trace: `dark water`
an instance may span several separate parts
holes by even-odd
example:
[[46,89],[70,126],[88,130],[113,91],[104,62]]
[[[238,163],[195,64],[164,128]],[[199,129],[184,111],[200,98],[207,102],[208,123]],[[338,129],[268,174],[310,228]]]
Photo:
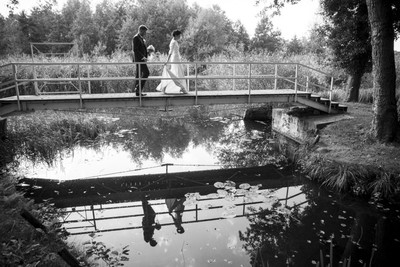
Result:
[[[122,117],[118,122],[121,126],[119,132],[105,135],[101,144],[90,146],[80,146],[59,156],[50,167],[45,164],[35,164],[25,161],[20,170],[26,177],[50,179],[55,180],[25,180],[26,184],[37,183],[27,194],[39,201],[47,199],[61,209],[60,217],[64,222],[63,226],[72,234],[67,239],[90,253],[99,252],[104,247],[107,254],[128,266],[318,266],[327,266],[332,262],[334,267],[350,261],[350,266],[399,266],[400,260],[397,254],[400,250],[400,216],[399,207],[364,201],[327,191],[301,177],[296,171],[286,166],[284,157],[279,154],[268,123],[246,123],[237,117],[224,114],[219,117],[192,120],[178,119],[158,120],[140,125]],[[168,208],[175,204],[176,209],[170,213]],[[106,266],[102,259],[96,261]],[[220,171],[227,169],[232,172]]]

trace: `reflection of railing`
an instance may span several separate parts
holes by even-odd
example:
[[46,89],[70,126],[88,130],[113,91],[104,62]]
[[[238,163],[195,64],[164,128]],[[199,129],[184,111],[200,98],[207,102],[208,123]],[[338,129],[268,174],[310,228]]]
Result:
[[[137,208],[138,209],[143,205],[137,204],[123,205],[116,207],[107,207],[107,205],[101,205],[97,208],[91,205],[89,209],[85,207],[73,208],[60,214],[64,214],[63,224],[66,229],[71,232],[71,235],[76,235],[85,234],[93,232],[107,232],[137,229],[142,229],[141,225],[116,228],[112,227],[106,229],[102,229],[97,226],[99,222],[115,220],[130,219],[144,216],[144,213],[139,213],[106,217],[96,217],[96,212],[110,210],[133,209]],[[198,203],[194,208],[186,209],[181,213],[187,213],[194,212],[194,220],[183,220],[181,224],[188,224],[213,221],[223,219],[223,216],[216,216],[208,218],[200,218],[200,213],[210,210],[215,210],[224,208],[224,205],[213,205],[205,209],[200,208]],[[258,214],[258,212],[246,212],[246,207],[256,207],[254,206],[265,204],[267,201],[260,201],[245,202],[245,195],[237,195],[235,200],[243,199],[243,203],[235,203],[235,207],[241,207],[241,212],[231,217],[238,218]],[[308,203],[308,200],[296,203],[291,206],[288,205],[288,200],[304,195],[303,191],[289,196],[289,186],[286,189],[286,197],[282,198],[277,198],[276,200],[282,203],[286,208],[291,209]],[[224,197],[212,198],[203,197],[200,201],[223,201]],[[79,219],[68,219],[74,213],[80,216]],[[156,212],[157,215],[165,215],[169,213],[166,210],[161,212]],[[156,206],[165,205],[165,203],[152,203],[151,206]],[[160,223],[161,226],[165,226],[174,225],[174,223]],[[82,224],[84,223],[88,223],[88,225],[82,225],[74,226],[74,224]]]
[[[295,92],[295,101],[297,101],[298,88],[303,88],[307,93],[312,85],[319,90],[328,90],[330,96],[329,100],[332,100],[333,77],[326,73],[299,63],[281,63],[259,62],[171,62],[168,64],[179,64],[187,67],[187,74],[184,78],[188,80],[188,87],[193,81],[194,85],[195,102],[197,105],[198,87],[198,82],[206,80],[231,80],[232,90],[236,90],[238,80],[247,80],[248,102],[251,103],[251,94],[254,82],[261,80],[270,80],[274,82],[272,88],[261,88],[278,90],[278,81],[286,82],[292,85]],[[109,76],[108,69],[105,77],[100,74],[94,75],[91,69],[97,66],[108,67],[128,67],[134,64],[130,62],[108,63],[81,62],[83,63],[48,63],[31,62],[29,63],[10,63],[0,67],[0,76],[4,69],[11,67],[12,69],[8,82],[0,83],[0,92],[14,89],[17,97],[18,106],[20,109],[20,93],[19,86],[31,82],[35,83],[35,94],[42,94],[36,85],[40,82],[43,83],[65,83],[72,84],[76,91],[70,91],[65,93],[79,93],[81,106],[82,106],[82,93],[91,94],[91,82],[98,81],[133,81],[137,79],[133,76]],[[37,77],[41,68],[49,67],[60,66],[70,70],[70,77]],[[330,86],[323,86],[310,81],[308,73],[316,73],[330,79]],[[209,75],[206,66],[210,68],[215,68],[222,66],[223,71],[229,70],[229,72]],[[27,73],[26,67],[31,68],[33,72],[32,78],[24,77],[20,77],[19,69]],[[161,67],[163,62],[146,62],[148,63],[135,62],[140,68],[142,64],[147,64],[151,67]],[[138,78],[138,80],[158,80],[167,79],[160,76],[151,76],[148,78]],[[83,83],[87,83],[87,90],[85,93],[82,87]],[[281,75],[280,70],[287,72]],[[140,91],[142,90],[141,83],[139,83]],[[138,101],[142,101],[141,95]],[[208,91],[214,88],[207,88]],[[77,83],[77,87],[72,83]],[[54,94],[58,92],[48,92]]]

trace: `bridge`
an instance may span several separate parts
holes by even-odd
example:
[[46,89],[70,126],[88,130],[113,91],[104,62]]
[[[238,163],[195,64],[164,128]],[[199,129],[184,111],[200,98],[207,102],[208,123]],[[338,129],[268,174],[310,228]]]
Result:
[[[184,219],[182,224],[198,223],[223,219],[224,216],[240,218],[257,212],[251,212],[247,207],[256,208],[272,201],[280,201],[286,208],[292,208],[308,203],[301,191],[289,189],[303,184],[302,180],[283,170],[278,170],[274,165],[264,165],[266,166],[172,173],[143,175],[85,179],[63,181],[44,179],[21,179],[17,187],[36,202],[49,201],[61,210],[64,219],[63,223],[70,234],[75,235],[85,234],[93,232],[107,232],[142,228],[141,219],[144,215],[142,207],[144,197],[148,200],[152,206],[158,206],[157,216],[168,215],[165,205],[166,199],[192,199],[193,203],[184,208],[181,212],[194,215],[194,219]],[[175,224],[173,222],[165,221],[160,224],[166,226]],[[231,204],[227,212],[225,202]],[[138,225],[131,224],[138,220]],[[241,186],[246,183],[248,188]],[[232,198],[227,199],[231,194]],[[228,189],[225,184],[229,184]],[[280,193],[276,195],[278,189]]]
[[[329,74],[299,63],[241,62],[183,62],[170,64],[180,64],[186,68],[186,78],[190,93],[183,95],[168,95],[155,91],[155,87],[161,80],[162,62],[148,62],[150,73],[154,75],[147,78],[146,88],[142,88],[148,95],[144,97],[137,97],[131,90],[135,81],[133,62],[112,62],[100,63],[84,62],[80,63],[26,62],[16,62],[0,66],[0,116],[15,111],[23,111],[49,109],[68,110],[90,108],[136,107],[160,107],[221,104],[283,103],[290,103],[308,106],[326,113],[338,113],[347,111],[347,107],[337,102],[332,101],[332,94],[334,78]],[[321,98],[321,93],[329,96]],[[328,85],[324,84],[329,81]]]

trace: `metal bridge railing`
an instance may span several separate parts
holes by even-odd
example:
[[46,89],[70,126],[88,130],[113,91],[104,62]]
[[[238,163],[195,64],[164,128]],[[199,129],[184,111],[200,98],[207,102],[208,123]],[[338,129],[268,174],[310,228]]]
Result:
[[[197,105],[197,99],[199,88],[199,83],[205,80],[213,81],[222,80],[229,80],[231,85],[232,90],[237,90],[239,80],[247,81],[248,101],[250,104],[252,91],[257,90],[254,88],[256,82],[262,80],[271,80],[273,85],[272,88],[262,88],[264,89],[279,90],[279,80],[286,84],[292,84],[295,94],[295,101],[297,101],[297,92],[302,89],[309,93],[311,87],[317,88],[318,91],[328,91],[330,103],[332,99],[333,81],[333,76],[321,71],[299,63],[257,62],[171,62],[167,65],[176,64],[183,65],[186,69],[186,77],[189,91],[191,83],[194,87],[195,102]],[[33,83],[36,95],[42,94],[41,89],[48,83],[67,83],[72,85],[77,90],[73,92],[69,91],[63,93],[79,93],[81,105],[82,103],[82,94],[92,94],[91,83],[97,81],[132,81],[139,80],[139,90],[142,91],[140,80],[159,81],[166,79],[161,76],[150,76],[146,78],[141,77],[137,79],[133,75],[129,76],[123,76],[109,75],[109,67],[120,67],[127,66],[132,67],[132,72],[135,64],[139,64],[139,70],[142,64],[148,64],[149,68],[161,68],[160,75],[162,71],[163,62],[134,62],[77,62],[73,63],[69,62],[15,62],[0,66],[0,78],[4,77],[8,80],[0,83],[0,94],[7,91],[16,90],[13,96],[17,96],[18,107],[20,110],[20,93],[19,86]],[[71,70],[69,77],[43,77],[38,76],[38,69],[47,67],[60,67]],[[310,73],[324,76],[324,80],[330,79],[330,86],[321,85],[310,81]],[[103,73],[95,75],[89,69],[99,66],[105,69],[105,77]],[[82,91],[83,83],[87,83],[87,92]],[[56,94],[61,92],[46,92],[46,94]],[[143,99],[140,95],[140,104]],[[41,88],[37,85],[43,83]],[[8,73],[8,75],[1,75],[4,73]],[[30,72],[26,69],[31,68]],[[77,86],[73,85],[77,82]]]

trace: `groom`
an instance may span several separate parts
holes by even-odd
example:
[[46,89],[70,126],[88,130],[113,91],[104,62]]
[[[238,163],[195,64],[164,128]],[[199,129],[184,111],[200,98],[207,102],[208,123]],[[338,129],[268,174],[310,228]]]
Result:
[[[146,33],[148,29],[145,25],[140,25],[142,26],[139,26],[138,32],[133,38],[132,44],[134,56],[134,61],[137,62],[147,62],[147,48],[144,37],[146,36]],[[149,70],[147,66],[147,64],[136,64],[136,73],[135,90],[136,96],[139,96],[141,92],[141,96],[147,95],[142,93],[146,80],[141,80],[141,86],[139,86],[139,82],[138,77],[144,78],[148,78],[149,76]],[[140,72],[139,74],[139,70],[140,68]]]

